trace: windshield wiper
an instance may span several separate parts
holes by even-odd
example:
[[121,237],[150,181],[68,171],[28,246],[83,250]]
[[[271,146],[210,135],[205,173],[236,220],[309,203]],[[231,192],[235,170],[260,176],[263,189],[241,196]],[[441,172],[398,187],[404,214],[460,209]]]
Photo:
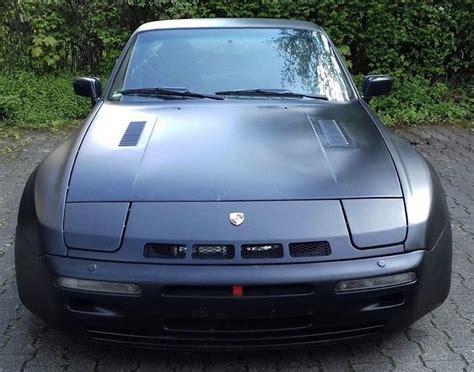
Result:
[[315,99],[328,100],[327,96],[321,95],[317,95],[301,93],[295,93],[285,89],[239,89],[235,90],[219,91],[214,93],[218,95],[229,96],[258,96],[279,97],[302,98],[308,98]]
[[128,95],[151,96],[165,96],[172,97],[170,96],[180,97],[187,98],[185,97],[194,98],[206,98],[218,100],[222,100],[225,98],[219,95],[211,94],[206,94],[202,93],[192,92],[185,88],[163,88],[157,87],[155,88],[143,88],[127,89],[115,92],[124,95]]

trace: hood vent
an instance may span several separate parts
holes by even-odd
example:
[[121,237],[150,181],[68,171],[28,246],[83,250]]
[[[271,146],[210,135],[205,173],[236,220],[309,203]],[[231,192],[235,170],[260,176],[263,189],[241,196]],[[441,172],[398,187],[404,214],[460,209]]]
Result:
[[319,120],[319,126],[322,132],[325,142],[326,146],[349,146],[350,144],[349,140],[343,132],[341,128],[335,120]]
[[130,122],[119,144],[120,147],[132,147],[137,146],[138,143],[146,123],[146,121],[133,121],[135,122]]

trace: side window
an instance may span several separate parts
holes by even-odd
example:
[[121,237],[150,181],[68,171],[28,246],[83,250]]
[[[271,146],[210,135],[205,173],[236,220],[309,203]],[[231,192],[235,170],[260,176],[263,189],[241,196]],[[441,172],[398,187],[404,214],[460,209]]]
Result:
[[[130,67],[130,60],[134,50],[137,43],[136,39],[131,46],[129,48],[122,62],[121,68],[119,70],[114,82],[113,91],[115,91],[117,87],[125,87],[125,81],[126,77],[128,74],[128,70]],[[125,66],[128,68],[123,68]]]

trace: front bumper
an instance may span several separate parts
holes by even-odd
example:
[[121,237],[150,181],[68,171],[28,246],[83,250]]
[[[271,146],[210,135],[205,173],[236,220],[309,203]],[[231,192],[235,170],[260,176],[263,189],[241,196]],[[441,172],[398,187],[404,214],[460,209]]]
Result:
[[[166,265],[107,262],[46,255],[40,257],[25,253],[17,241],[16,262],[18,288],[21,300],[28,309],[48,322],[84,330],[94,339],[160,348],[211,349],[282,347],[304,345],[370,335],[385,330],[399,329],[407,326],[443,302],[449,293],[451,270],[451,239],[447,231],[432,251],[421,250],[403,254],[354,260],[297,264],[218,266]],[[91,293],[58,288],[54,283],[59,276],[83,279],[138,284],[142,290],[139,296],[126,296]],[[395,287],[341,294],[334,291],[336,283],[342,280],[374,277],[415,271],[417,282]],[[229,289],[236,285],[244,287],[244,296],[234,297]],[[384,268],[377,264],[379,260],[384,260]]]

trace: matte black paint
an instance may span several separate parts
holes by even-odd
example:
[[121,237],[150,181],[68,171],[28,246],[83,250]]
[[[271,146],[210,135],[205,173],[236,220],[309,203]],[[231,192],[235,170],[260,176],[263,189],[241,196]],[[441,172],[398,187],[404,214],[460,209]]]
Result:
[[[207,202],[134,202],[131,207],[122,245],[120,249],[112,254],[108,253],[69,249],[68,255],[74,257],[120,261],[165,264],[198,264],[191,256],[190,248],[195,244],[234,244],[237,251],[236,257],[230,262],[226,260],[199,260],[199,264],[227,265],[248,264],[268,264],[331,261],[345,259],[353,259],[404,252],[403,244],[398,238],[398,232],[390,230],[391,226],[387,224],[388,230],[381,229],[371,234],[384,242],[393,245],[360,250],[352,245],[341,205],[337,200],[308,201]],[[144,245],[151,242],[185,244],[188,249],[186,258],[178,261],[163,259],[156,261],[143,256]],[[264,244],[279,243],[284,245],[284,257],[277,259],[266,259],[250,260],[240,258],[240,246],[244,244]],[[331,245],[332,254],[328,256],[321,256],[302,258],[291,258],[288,251],[288,243],[303,241],[328,241]],[[240,211],[245,213],[245,222],[237,228],[229,223],[229,212]],[[84,242],[92,242],[95,238],[95,231],[101,234],[101,230],[90,230],[90,237],[84,236]],[[404,224],[401,228],[404,233],[406,228]]]
[[[128,212],[129,203],[66,203],[64,231],[65,242],[68,246],[80,249],[89,249],[105,251],[114,251],[120,248],[122,234]],[[90,231],[97,231],[97,234],[92,235]]]
[[[263,319],[275,316],[300,316],[300,309],[312,317],[312,331],[325,326],[356,328],[362,324],[377,322],[389,329],[404,327],[443,302],[449,292],[452,242],[448,210],[439,178],[429,163],[411,146],[397,137],[379,121],[359,95],[354,91],[355,100],[345,103],[305,100],[202,101],[131,103],[98,102],[82,126],[39,165],[27,182],[20,205],[16,238],[15,258],[19,296],[26,307],[48,322],[88,329],[99,327],[114,330],[125,327],[139,332],[148,329],[167,335],[163,327],[165,318],[178,315],[188,319],[212,318],[245,319],[256,312]],[[238,253],[241,244],[277,243],[283,245],[284,257],[275,259],[241,259],[239,254],[231,263],[196,261],[189,254],[179,263],[143,257],[143,246],[150,242],[195,244],[234,244]],[[263,298],[238,302],[234,299],[166,299],[160,296],[163,287],[169,285],[280,285],[297,284],[314,285],[315,297]],[[56,276],[135,283],[143,288],[142,297],[128,298],[61,290],[54,285]],[[334,286],[340,280],[375,276],[415,271],[419,281],[404,287],[342,295],[334,294]],[[158,28],[204,27],[284,27],[321,30],[316,26],[303,21],[241,20],[200,20],[159,22],[143,26],[137,32]],[[288,255],[288,244],[293,241],[330,241],[332,255],[294,259]],[[118,146],[129,124],[136,121],[146,122],[136,146]],[[212,348],[253,346],[255,341],[226,343],[214,335],[200,346]],[[245,212],[246,220],[239,228],[228,223],[229,212]],[[159,347],[199,347],[191,342],[179,340],[173,344],[160,343]],[[395,294],[403,302],[390,306],[383,299]],[[381,257],[387,264],[383,269],[376,264]],[[90,306],[78,310],[77,302]],[[123,57],[112,72],[112,80]],[[98,267],[92,271],[88,269],[92,263]]]
[[[345,213],[354,245],[358,248],[368,248],[390,244],[403,243],[406,237],[407,228],[406,217],[403,199],[377,199],[350,199],[342,201],[343,208]],[[370,219],[365,217],[370,215]]]
[[[164,339],[157,347],[164,348],[215,349],[276,347],[270,340],[277,337],[285,337],[280,346],[304,346],[312,343],[308,333],[329,329],[351,329],[370,324],[382,324],[385,330],[394,330],[404,328],[443,302],[449,293],[451,266],[451,231],[446,231],[432,251],[423,250],[384,257],[386,265],[383,269],[377,265],[379,257],[363,259],[322,263],[305,263],[294,265],[265,265],[225,266],[201,265],[190,267],[175,265],[156,265],[75,259],[51,255],[35,256],[28,252],[29,248],[20,237],[17,241],[16,259],[24,263],[17,266],[18,286],[21,299],[28,309],[55,326],[114,332],[126,332],[137,335],[156,335]],[[177,333],[164,329],[167,319],[222,319],[223,314],[228,320],[283,318],[290,316],[309,316],[313,324],[309,330],[298,331],[236,334],[188,333]],[[185,298],[162,296],[164,288],[172,285],[187,286],[228,286],[229,290],[236,282],[245,287],[255,285],[307,284],[315,286],[314,294],[309,296],[292,296],[249,298],[217,298],[195,297]],[[88,279],[132,282],[140,285],[143,291],[140,297],[102,295],[60,289],[51,284],[57,275]],[[335,294],[334,287],[339,280],[385,275],[409,271],[415,271],[418,279],[415,284],[385,289],[345,294]],[[88,268],[94,263],[98,268],[91,273]],[[325,340],[337,339],[336,335],[329,334]],[[134,345],[144,341],[135,337]],[[35,279],[35,290],[31,290],[31,283]],[[247,341],[241,342],[237,340],[246,337]]]
[[[158,201],[228,201],[329,199],[371,197],[402,197],[401,189],[391,157],[378,131],[357,101],[346,103],[322,103],[302,104],[289,100],[241,102],[236,100],[227,102],[188,102],[181,104],[128,105],[105,102],[84,140],[72,173],[67,202]],[[326,146],[319,120],[336,120],[352,144],[348,146]],[[147,121],[137,147],[121,148],[119,144],[131,121]]]
[[446,230],[451,230],[450,217],[445,194],[438,176],[430,163],[414,148],[407,142],[397,136],[378,119],[366,103],[361,100],[360,103],[371,117],[381,133],[395,163],[403,192],[408,224],[408,231],[405,243],[405,250],[410,251],[421,249],[432,249],[440,237],[442,232]]

